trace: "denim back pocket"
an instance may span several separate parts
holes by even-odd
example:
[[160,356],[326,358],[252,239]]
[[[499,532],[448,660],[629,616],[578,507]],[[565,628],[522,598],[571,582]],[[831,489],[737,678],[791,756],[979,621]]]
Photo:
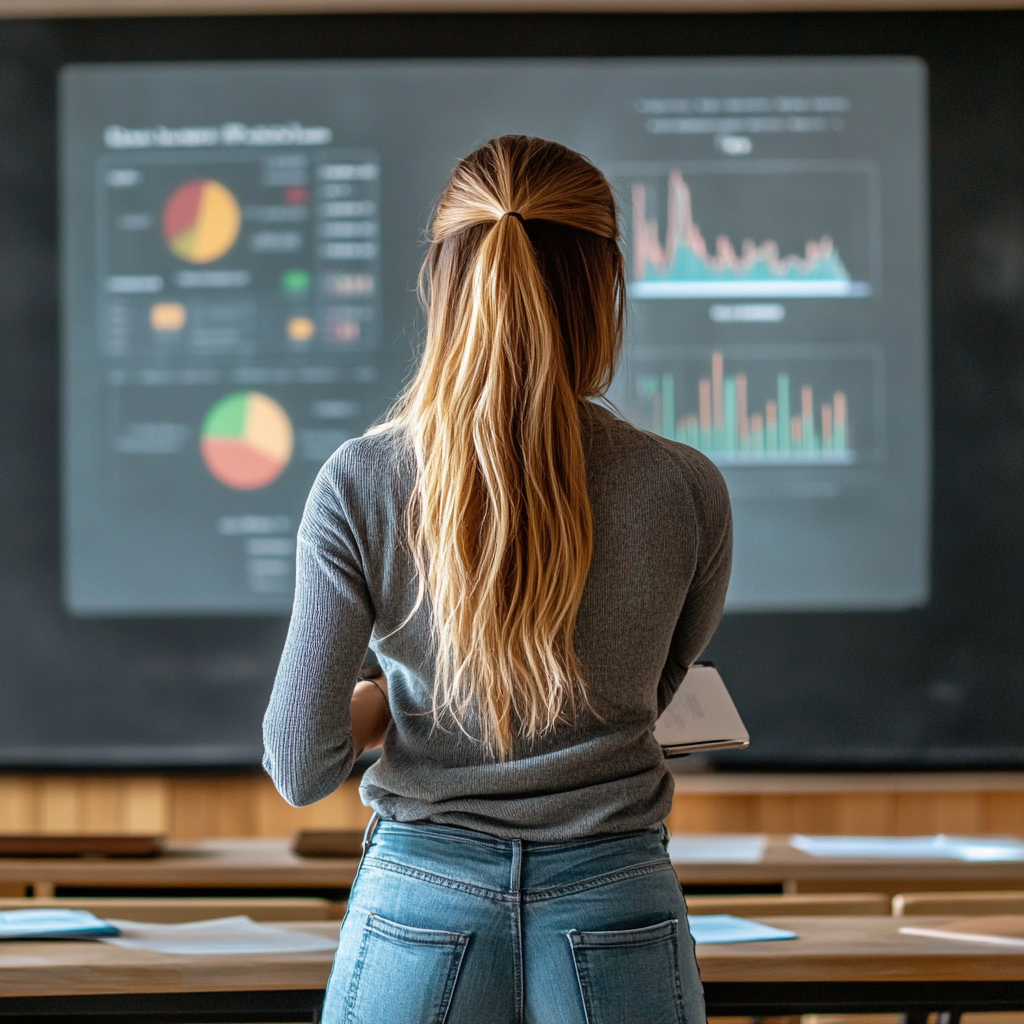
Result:
[[632,930],[583,932],[574,930],[568,933],[581,994],[588,1024],[621,1024],[632,1021],[641,1021],[645,1024],[681,1024],[684,1020],[683,1000],[678,961],[678,920],[672,919],[660,924]]
[[442,1024],[446,1018],[470,934],[408,927],[371,914],[364,925],[359,951],[350,982],[343,1019],[348,1024]]

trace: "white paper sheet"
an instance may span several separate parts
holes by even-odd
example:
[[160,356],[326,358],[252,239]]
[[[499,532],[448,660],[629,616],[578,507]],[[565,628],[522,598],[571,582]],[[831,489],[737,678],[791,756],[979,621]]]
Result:
[[798,937],[797,933],[776,928],[757,922],[725,914],[719,915],[698,915],[689,917],[690,932],[697,944],[717,944],[794,939]]
[[677,835],[670,838],[668,849],[670,860],[674,863],[706,863],[749,864],[760,863],[764,855],[766,840],[763,835]]
[[814,856],[844,858],[917,859],[946,859],[971,862],[999,862],[1024,860],[1024,842],[1011,837],[980,838],[939,835],[907,837],[879,836],[815,836],[795,835],[789,840],[793,847]]
[[973,942],[1020,949],[1024,949],[1024,938],[1017,938],[1006,936],[984,935],[976,933],[962,933],[943,931],[916,926],[901,926],[898,931],[903,934],[950,940]]
[[246,916],[231,917],[177,924],[160,924],[110,920],[121,932],[119,937],[100,940],[119,946],[178,955],[244,955],[266,953],[284,954],[335,950],[338,941],[314,935],[261,925]]

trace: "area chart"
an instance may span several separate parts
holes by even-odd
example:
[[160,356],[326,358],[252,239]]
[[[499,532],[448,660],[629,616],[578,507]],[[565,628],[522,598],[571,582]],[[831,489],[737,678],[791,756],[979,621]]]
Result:
[[726,235],[718,235],[712,252],[695,219],[691,189],[679,170],[669,172],[667,186],[667,215],[663,243],[657,218],[651,216],[648,187],[640,181],[631,185],[633,274],[629,292],[635,298],[744,298],[765,297],[813,298],[863,296],[870,293],[870,283],[853,280],[832,238],[827,234],[806,241],[802,255],[783,255],[777,242],[770,239],[758,243],[747,237],[738,250]]

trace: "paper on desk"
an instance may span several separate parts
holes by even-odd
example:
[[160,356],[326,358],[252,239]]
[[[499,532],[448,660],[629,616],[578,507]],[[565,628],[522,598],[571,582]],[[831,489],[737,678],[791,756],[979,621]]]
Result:
[[814,856],[844,858],[945,859],[973,862],[999,862],[1024,860],[1024,842],[1011,837],[978,838],[940,835],[930,836],[899,837],[887,836],[815,836],[793,835],[789,841],[793,847]]
[[697,944],[717,944],[781,940],[798,938],[797,933],[776,928],[754,921],[726,914],[717,915],[698,915],[689,917],[690,932]]
[[973,918],[961,918],[944,925],[934,925],[929,927],[914,925],[900,927],[899,931],[904,934],[972,942],[978,942],[1024,949],[1024,915],[987,915]]
[[670,860],[674,863],[705,863],[748,864],[760,863],[764,855],[766,840],[763,835],[677,835],[670,838],[668,849]]
[[87,911],[62,908],[31,908],[9,911],[0,913],[0,939],[89,939],[117,934],[117,928]]
[[257,923],[247,916],[235,916],[209,920],[176,924],[143,923],[119,920],[111,921],[120,931],[120,937],[101,939],[117,946],[170,954],[189,955],[243,955],[265,953],[285,954],[335,950],[337,941],[310,934],[269,927]]

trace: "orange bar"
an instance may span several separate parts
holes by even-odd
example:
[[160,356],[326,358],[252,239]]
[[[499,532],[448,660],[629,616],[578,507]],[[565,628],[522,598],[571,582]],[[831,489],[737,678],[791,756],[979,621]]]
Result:
[[837,428],[846,426],[846,403],[845,394],[838,390],[834,395],[833,401],[834,417],[834,421]]
[[740,442],[748,438],[749,432],[749,427],[747,409],[747,379],[745,374],[737,374],[736,379],[737,432]]
[[778,415],[777,402],[773,400],[766,402],[766,425],[771,430],[776,430],[778,423]]
[[822,439],[822,446],[825,448],[831,448],[832,436],[832,406],[828,403],[823,403],[821,409]]
[[723,405],[723,354],[717,352],[712,354],[712,415],[714,430],[719,431],[724,430]]
[[791,441],[794,446],[802,444],[802,417],[795,415],[791,417]]
[[811,386],[805,384],[801,390],[801,412],[804,417],[809,417],[813,415],[813,395]]
[[712,420],[711,382],[706,379],[701,379],[699,383],[699,404],[700,430],[710,432],[711,428]]

